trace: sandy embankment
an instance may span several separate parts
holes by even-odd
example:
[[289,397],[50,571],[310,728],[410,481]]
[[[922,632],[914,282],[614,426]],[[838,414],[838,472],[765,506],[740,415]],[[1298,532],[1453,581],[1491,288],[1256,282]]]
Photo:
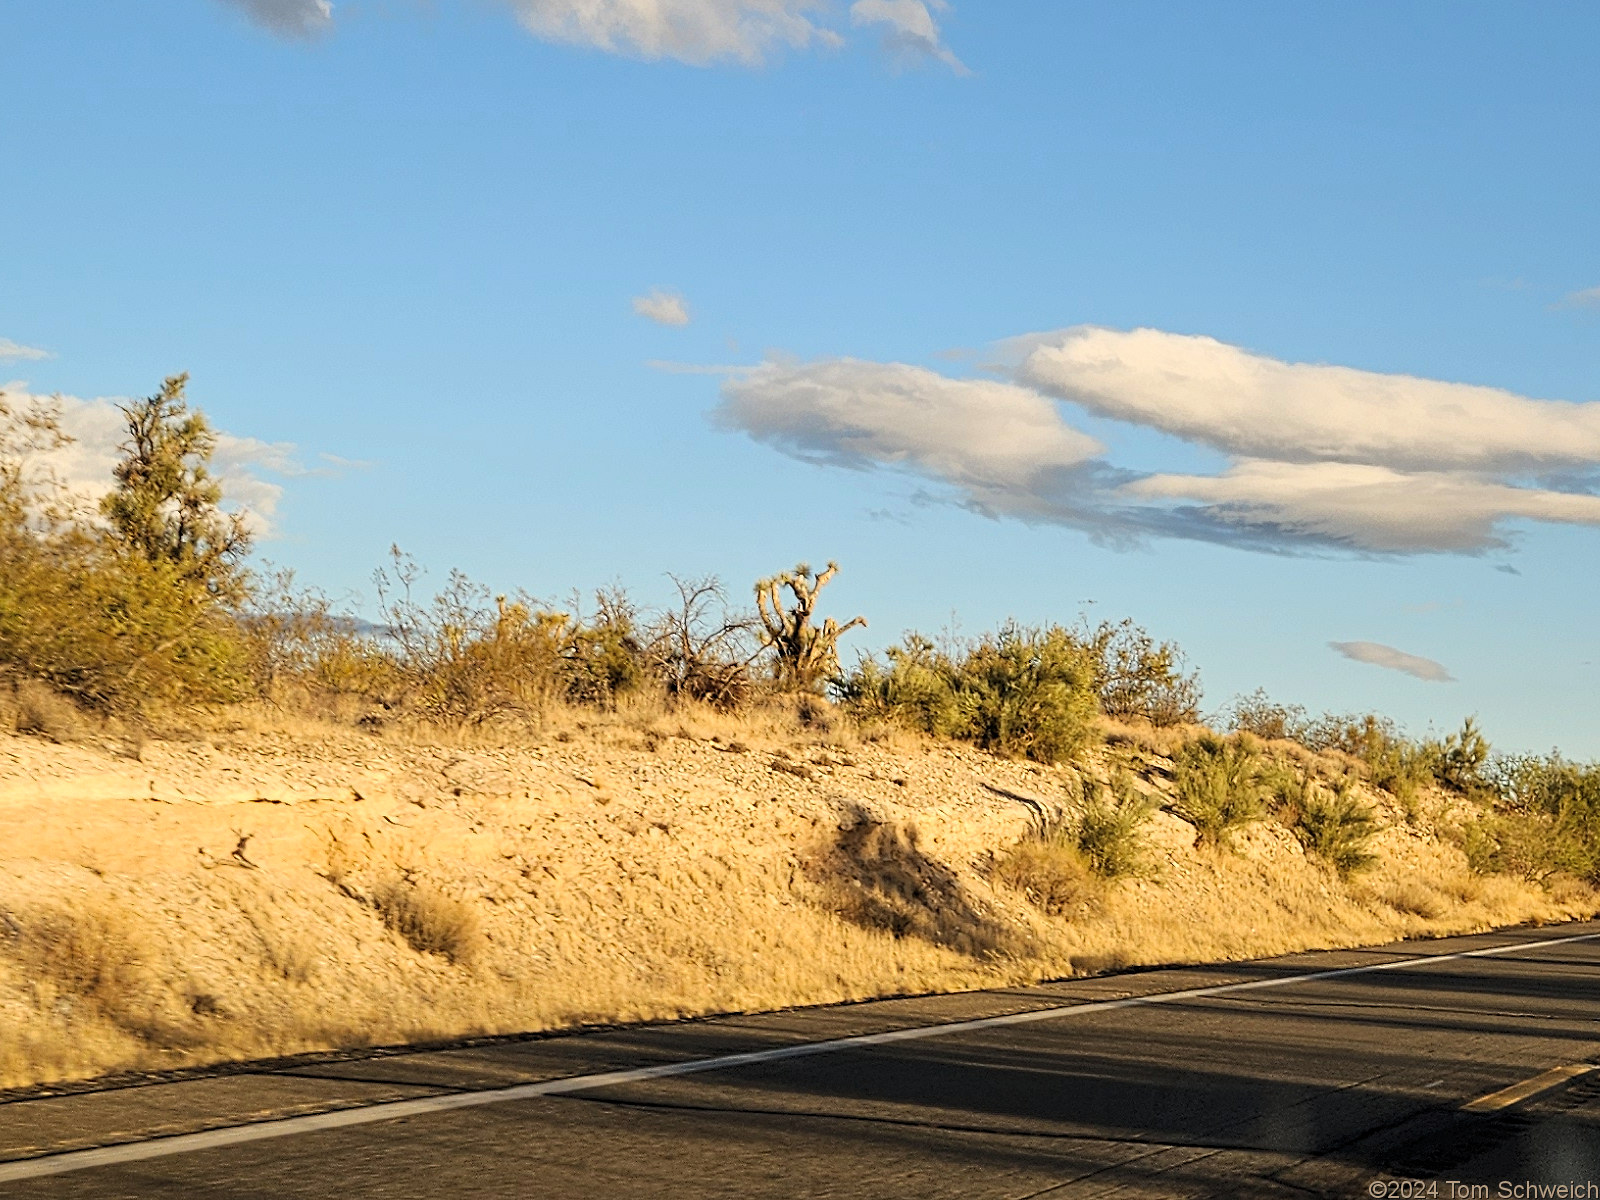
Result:
[[1251,828],[1234,857],[1194,851],[1190,827],[1163,812],[1150,825],[1155,875],[1115,885],[1071,918],[1045,918],[1023,895],[987,882],[989,856],[1026,831],[1033,807],[1065,804],[1074,793],[1072,774],[944,745],[842,745],[798,735],[739,742],[666,719],[644,730],[617,723],[532,747],[460,749],[336,731],[291,737],[247,730],[142,746],[137,759],[115,749],[0,736],[0,1085],[311,1049],[791,1005],[1018,982],[1123,964],[1247,956],[1593,914],[1594,894],[1570,888],[1558,899],[1518,882],[1467,877],[1457,851],[1387,815],[1380,866],[1349,887],[1307,860],[1285,828],[1268,822]]

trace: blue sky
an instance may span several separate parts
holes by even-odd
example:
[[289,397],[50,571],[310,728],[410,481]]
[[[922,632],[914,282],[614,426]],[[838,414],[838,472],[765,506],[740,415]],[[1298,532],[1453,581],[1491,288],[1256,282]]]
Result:
[[[158,5],[0,0],[0,50],[9,92],[0,114],[0,378],[11,391],[92,399],[146,393],[177,369],[192,372],[191,396],[227,433],[237,494],[271,517],[260,554],[357,601],[392,541],[431,567],[550,596],[619,579],[658,600],[668,572],[720,574],[735,588],[800,559],[841,562],[832,610],[872,621],[859,646],[882,646],[907,629],[1131,615],[1198,664],[1211,706],[1258,686],[1314,709],[1380,709],[1421,733],[1476,713],[1500,745],[1600,756],[1596,551],[1599,547],[1600,111],[1591,69],[1600,13],[1591,3],[1326,5],[752,0],[176,0]],[[687,323],[662,323],[634,310],[652,292],[681,298]],[[1441,665],[1449,681],[1417,677],[1389,649]]]

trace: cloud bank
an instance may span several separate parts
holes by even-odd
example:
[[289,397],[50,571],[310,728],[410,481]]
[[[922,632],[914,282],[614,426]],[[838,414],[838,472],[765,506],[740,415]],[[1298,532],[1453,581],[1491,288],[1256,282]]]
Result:
[[1104,416],[1143,425],[1233,454],[1291,462],[1331,461],[1374,464],[1402,470],[1486,469],[1500,471],[1600,463],[1600,405],[1532,400],[1501,389],[1323,365],[1282,362],[1205,337],[1178,335],[1149,328],[1128,332],[1082,326],[1015,341],[1026,352],[1015,374],[1020,382]]
[[1331,640],[1328,646],[1348,659],[1404,673],[1424,681],[1446,683],[1455,682],[1454,678],[1442,664],[1427,658],[1407,653],[1385,644],[1363,641],[1340,642]]
[[661,289],[655,289],[647,294],[636,297],[632,300],[633,311],[637,314],[659,324],[677,327],[687,326],[691,320],[686,301],[681,294]]
[[[715,421],[808,462],[899,470],[936,485],[947,497],[993,515],[1066,525],[1118,543],[1165,535],[1280,553],[1347,551],[1361,554],[1478,553],[1507,546],[1519,521],[1600,526],[1600,405],[1534,399],[1496,388],[1272,359],[1203,336],[1076,327],[1001,344],[1007,381],[956,379],[921,367],[838,358],[800,364],[769,361],[727,380]],[[1067,421],[1068,406],[1221,451],[1230,461],[1214,474],[1161,473],[1112,463],[1101,444]]]
[[[0,386],[5,403],[17,412],[53,407],[59,411],[61,429],[72,439],[59,449],[38,454],[31,466],[46,472],[76,498],[93,505],[113,486],[113,472],[126,431],[116,398],[45,397],[29,393],[20,382]],[[282,485],[262,475],[304,475],[295,457],[295,447],[287,443],[271,443],[218,431],[211,469],[223,488],[225,508],[243,512],[254,533],[265,536],[271,534],[274,515],[284,490]]]

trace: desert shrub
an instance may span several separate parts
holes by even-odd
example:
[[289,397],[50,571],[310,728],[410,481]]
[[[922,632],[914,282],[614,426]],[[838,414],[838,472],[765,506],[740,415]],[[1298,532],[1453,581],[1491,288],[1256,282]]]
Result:
[[1060,625],[1037,629],[1010,625],[953,651],[937,648],[929,639],[913,633],[889,652],[887,668],[868,657],[835,687],[847,710],[859,720],[890,720],[935,736],[966,739],[997,753],[1053,763],[1081,754],[1094,736],[1096,667],[1092,650]]
[[1305,800],[1315,785],[1310,771],[1296,767],[1293,763],[1265,755],[1258,771],[1258,782],[1264,802],[1273,813],[1291,822],[1297,809]]
[[1095,873],[1105,878],[1141,875],[1149,868],[1143,834],[1144,828],[1158,806],[1152,799],[1139,793],[1128,775],[1119,772],[1107,788],[1090,781],[1086,786],[1082,808],[1069,832],[1081,854]]
[[1257,688],[1254,692],[1236,697],[1218,716],[1218,723],[1230,732],[1243,732],[1267,740],[1301,739],[1307,722],[1305,709],[1299,706],[1282,704],[1272,700],[1265,690]]
[[1161,728],[1198,721],[1201,692],[1197,673],[1187,669],[1182,652],[1173,642],[1156,643],[1149,633],[1129,620],[1102,623],[1086,640],[1096,659],[1096,689],[1101,711],[1114,718],[1142,718]]
[[756,687],[752,667],[764,649],[755,632],[757,623],[754,617],[729,610],[722,584],[715,576],[693,579],[671,576],[679,600],[660,614],[648,630],[646,655],[653,675],[668,696],[704,702],[721,709],[734,709],[750,700]]
[[895,723],[938,737],[968,737],[968,718],[957,697],[958,666],[951,656],[919,633],[907,634],[901,645],[887,649],[887,666],[868,656],[834,686],[839,699],[851,716],[864,723],[879,721]]
[[481,924],[475,911],[465,904],[416,879],[391,880],[374,890],[373,901],[386,926],[400,936],[417,952],[439,955],[456,964],[466,964],[475,956],[482,938]]
[[596,592],[596,611],[592,617],[584,620],[575,601],[573,609],[578,615],[566,623],[559,658],[563,692],[570,701],[601,706],[612,704],[618,696],[642,687],[647,677],[636,607],[619,586]]
[[292,570],[272,571],[261,577],[240,620],[248,646],[254,690],[261,696],[274,699],[286,685],[330,696],[355,696],[390,705],[405,691],[401,668],[383,631],[335,610],[331,599],[318,589],[297,587]]
[[1099,897],[1100,885],[1093,867],[1078,846],[1074,823],[1067,817],[1045,822],[1009,847],[996,858],[991,877],[994,881],[1019,892],[1042,911],[1055,916],[1068,915],[1093,903]]
[[1174,775],[1175,795],[1168,808],[1196,828],[1196,843],[1228,849],[1235,831],[1262,815],[1264,806],[1260,777],[1262,757],[1239,738],[1225,739],[1207,735],[1185,745],[1176,755]]
[[237,518],[219,511],[220,491],[205,470],[215,443],[199,414],[188,414],[182,402],[183,377],[172,377],[158,395],[124,408],[129,433],[100,522],[72,503],[29,458],[66,442],[50,413],[15,414],[0,401],[0,677],[38,680],[85,708],[134,714],[167,704],[212,703],[241,698],[249,687],[248,655],[232,608],[247,588],[240,561],[249,543]]
[[1341,877],[1347,877],[1373,864],[1377,858],[1367,847],[1379,828],[1373,810],[1354,796],[1349,780],[1339,780],[1330,790],[1311,783],[1295,802],[1290,827],[1305,850],[1329,865]]
[[1470,716],[1458,732],[1449,735],[1432,748],[1431,772],[1438,782],[1462,794],[1473,794],[1487,789],[1488,785],[1485,770],[1490,758],[1491,747]]
[[41,681],[88,709],[136,713],[163,705],[222,702],[242,698],[249,690],[249,657],[236,620],[176,565],[126,554],[100,534],[85,528],[64,528],[0,538],[0,658],[0,673]]
[[[424,718],[449,723],[479,724],[500,719],[534,720],[559,701],[606,707],[650,681],[649,655],[636,610],[621,588],[598,591],[593,615],[585,619],[575,598],[571,612],[562,612],[527,596],[495,595],[460,572],[452,570],[444,587],[426,602],[416,595],[423,570],[396,547],[391,549],[391,565],[376,572],[382,631],[360,640],[336,639],[324,644],[353,669],[374,668],[372,678],[391,681],[397,692],[393,702]],[[333,665],[323,656],[316,666],[325,675]]]
[[1456,836],[1473,869],[1483,874],[1510,874],[1532,882],[1545,882],[1560,874],[1575,876],[1592,884],[1600,883],[1600,766],[1572,764],[1554,755],[1548,758],[1525,756],[1485,761],[1474,771],[1480,786],[1493,790],[1493,799],[1482,816],[1459,829]]
[[968,736],[982,748],[1051,764],[1076,756],[1087,747],[1093,734],[1096,703],[1094,690],[1095,668],[1092,653],[1061,626],[1036,629],[1008,626],[971,647],[956,669],[955,690]]
[[83,899],[71,909],[48,904],[11,916],[0,911],[0,950],[16,961],[46,1006],[66,1015],[80,1008],[144,1037],[152,1030],[144,982],[147,958],[145,942],[116,909]]
[[391,565],[374,573],[380,616],[404,681],[406,705],[419,715],[438,721],[480,723],[503,715],[534,716],[560,694],[560,653],[566,617],[548,612],[522,598],[492,597],[489,589],[452,570],[445,586],[426,603],[414,595],[423,570],[397,547],[391,547]]
[[1100,881],[1145,874],[1150,868],[1142,831],[1157,805],[1136,791],[1129,776],[1120,773],[1107,788],[1088,781],[1079,809],[1053,812],[1036,821],[1031,829],[996,858],[992,879],[1023,893],[1033,904],[1052,915],[1064,915],[1097,901],[1101,891]]

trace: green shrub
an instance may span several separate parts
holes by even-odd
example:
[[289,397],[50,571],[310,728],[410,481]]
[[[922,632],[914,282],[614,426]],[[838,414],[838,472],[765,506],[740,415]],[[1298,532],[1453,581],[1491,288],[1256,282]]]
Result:
[[1490,757],[1491,747],[1478,729],[1474,720],[1468,717],[1459,732],[1447,736],[1443,741],[1434,744],[1431,767],[1435,780],[1462,794],[1474,794],[1485,790],[1489,787],[1485,771]]
[[1494,800],[1483,816],[1460,829],[1457,835],[1473,869],[1481,873],[1507,873],[1537,883],[1559,874],[1572,875],[1600,885],[1600,765],[1576,765],[1553,755],[1548,758],[1524,756],[1482,762],[1475,773],[1481,787],[1493,790]]
[[201,418],[187,415],[181,404],[182,377],[173,377],[159,396],[126,408],[130,432],[107,505],[108,524],[91,519],[56,490],[32,456],[65,443],[50,412],[14,413],[0,397],[0,678],[40,681],[86,709],[138,714],[163,705],[222,702],[243,697],[249,689],[249,656],[232,607],[246,583],[238,564],[248,542],[236,520],[216,510],[220,493],[204,472],[213,444]]
[[935,647],[929,639],[913,633],[889,652],[887,667],[867,657],[835,687],[848,712],[858,720],[888,720],[935,736],[965,739],[997,753],[1055,763],[1082,753],[1094,735],[1096,666],[1092,650],[1059,625],[1036,630],[1010,625],[953,653]]
[[957,670],[956,696],[971,739],[985,749],[1047,763],[1061,762],[1082,752],[1091,740],[1096,712],[1093,655],[1061,626],[1035,630],[1009,625],[994,636],[984,638],[969,651]]
[[1221,739],[1209,734],[1186,744],[1175,757],[1175,795],[1169,806],[1173,813],[1196,827],[1196,843],[1229,848],[1235,831],[1263,815],[1263,790],[1260,780],[1262,757],[1239,739]]
[[864,723],[877,721],[890,722],[940,738],[965,738],[971,736],[967,717],[957,695],[959,668],[952,658],[920,634],[908,634],[901,645],[887,649],[887,666],[870,657],[863,657],[854,670],[836,684],[837,697],[852,717]]
[[1092,870],[1103,878],[1114,878],[1144,874],[1149,869],[1143,829],[1158,806],[1153,800],[1139,793],[1126,773],[1118,773],[1108,789],[1090,781],[1086,786],[1082,810],[1070,828],[1070,836]]
[[1378,829],[1378,823],[1373,811],[1353,796],[1349,780],[1341,780],[1329,791],[1308,781],[1302,797],[1295,803],[1291,828],[1305,850],[1324,861],[1342,877],[1347,877],[1371,865],[1377,858],[1367,848]]

